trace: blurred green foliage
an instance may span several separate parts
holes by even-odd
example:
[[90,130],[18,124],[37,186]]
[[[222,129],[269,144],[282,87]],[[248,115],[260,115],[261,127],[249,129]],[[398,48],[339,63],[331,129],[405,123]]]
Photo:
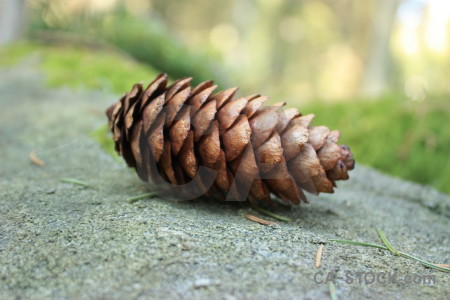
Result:
[[90,133],[90,136],[98,142],[103,150],[112,157],[117,160],[122,161],[122,160],[117,153],[114,148],[114,142],[112,138],[111,139],[110,128],[109,130],[108,124],[104,124],[96,129]]
[[319,125],[326,125],[333,129],[339,129],[341,133],[340,142],[348,144],[355,156],[357,163],[369,165],[390,174],[421,183],[429,184],[442,191],[450,194],[450,161],[449,157],[450,133],[450,127],[448,121],[450,110],[447,99],[435,97],[420,103],[410,101],[401,96],[387,96],[376,101],[358,100],[334,104],[318,102],[304,106],[301,110],[304,113],[316,113],[315,123]]
[[[120,4],[115,8],[114,12],[107,15],[92,15],[85,12],[71,14],[70,16],[60,15],[60,11],[52,11],[53,3],[45,1],[35,10],[43,14],[35,13],[31,14],[28,29],[28,34],[32,39],[41,40],[52,43],[79,43],[81,35],[86,43],[93,44],[97,43],[100,45],[105,42],[126,52],[137,60],[154,67],[162,72],[170,74],[176,78],[192,76],[194,84],[212,78],[226,80],[220,68],[215,67],[216,62],[204,53],[190,51],[184,47],[170,31],[166,28],[164,23],[155,18],[151,20],[131,16]],[[47,21],[41,16],[46,15]],[[52,21],[48,21],[49,17]]]
[[[319,101],[304,105],[298,109],[304,114],[312,113],[316,115],[315,124],[326,125],[333,129],[339,129],[342,135],[340,141],[350,146],[358,163],[372,166],[387,173],[425,184],[429,184],[442,191],[450,194],[450,163],[448,149],[450,142],[450,127],[447,126],[450,109],[445,98],[433,97],[421,102],[414,102],[398,95],[391,95],[372,101],[360,99],[338,103],[327,103]],[[49,86],[67,85],[73,87],[101,88],[120,93],[127,91],[133,83],[141,80],[150,81],[157,72],[152,68],[136,62],[128,57],[117,53],[106,51],[94,51],[83,48],[49,46],[27,43],[21,43],[0,50],[0,66],[13,65],[30,56],[38,56],[41,60],[41,67],[47,77]],[[107,127],[102,127],[91,134],[100,143],[107,153],[115,155],[112,140],[107,136]]]
[[96,51],[88,48],[61,46],[47,46],[34,43],[24,42],[0,49],[0,65],[12,65],[19,62],[25,56],[31,53],[41,61],[40,66],[47,76],[46,80],[49,86],[58,86],[65,85],[76,88],[81,87],[95,89],[103,89],[117,93],[123,93],[129,90],[134,83],[141,81],[147,81],[155,77],[159,72],[147,65],[138,63],[134,60],[122,54],[109,51],[100,50]]

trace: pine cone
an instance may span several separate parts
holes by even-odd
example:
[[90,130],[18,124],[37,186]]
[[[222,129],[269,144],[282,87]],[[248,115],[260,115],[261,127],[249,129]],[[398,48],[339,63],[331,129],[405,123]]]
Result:
[[333,193],[336,180],[348,180],[348,170],[354,169],[354,161],[349,148],[344,145],[338,146],[339,131],[330,131],[326,126],[310,126],[314,114],[302,115],[294,107],[283,111],[284,102],[269,106],[262,105],[269,98],[258,94],[232,99],[237,88],[228,89],[213,95],[216,85],[211,81],[202,82],[194,88],[190,87],[191,78],[180,79],[167,86],[167,75],[161,74],[144,90],[142,84],[137,84],[106,112],[117,152],[122,155],[128,165],[135,168],[140,178],[161,190],[171,190],[179,198],[190,199],[204,195],[224,200],[248,200],[253,203],[270,202],[270,192],[287,202],[298,204],[302,201],[308,202],[303,190],[316,194],[320,192]]

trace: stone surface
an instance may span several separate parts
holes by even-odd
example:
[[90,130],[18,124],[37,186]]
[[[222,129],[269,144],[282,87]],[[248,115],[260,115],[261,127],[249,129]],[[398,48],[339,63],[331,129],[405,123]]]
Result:
[[[267,219],[243,204],[224,204],[200,202],[174,202],[156,198],[129,203],[125,199],[145,192],[146,188],[133,172],[107,155],[88,133],[105,123],[104,109],[117,98],[107,93],[45,88],[40,74],[25,66],[0,71],[0,299],[143,299],[147,298],[246,299],[288,298],[307,299],[326,299],[330,297],[329,286],[313,279],[324,281],[328,272],[345,277],[345,271],[353,272],[354,282],[337,279],[335,285],[339,299],[387,298],[394,299],[417,298],[450,299],[450,274],[428,269],[416,262],[395,256],[384,250],[328,242],[331,238],[349,239],[380,244],[375,228],[382,228],[394,246],[400,250],[437,263],[450,264],[450,198],[432,189],[381,174],[369,168],[358,166],[351,174],[351,180],[340,184],[335,195],[310,196],[311,203],[300,207],[279,207],[274,211],[294,221],[273,226],[264,226],[247,220],[243,215],[250,213]],[[435,284],[377,283],[359,284],[355,272],[396,272],[399,279],[407,275],[435,276]],[[71,177],[88,182],[93,187],[85,188],[59,181],[64,177]],[[320,243],[325,243],[320,270],[314,268],[315,255]],[[33,149],[45,163],[45,168],[30,163],[29,154]]]

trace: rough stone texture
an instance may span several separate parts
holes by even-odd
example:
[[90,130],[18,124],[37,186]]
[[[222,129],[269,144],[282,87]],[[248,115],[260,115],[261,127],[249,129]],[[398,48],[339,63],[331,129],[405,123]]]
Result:
[[[243,215],[249,212],[259,215],[246,205],[197,202],[175,202],[159,199],[147,199],[130,204],[124,199],[145,192],[145,187],[135,174],[103,152],[97,143],[89,137],[89,132],[105,123],[104,109],[117,98],[104,93],[45,88],[40,75],[25,65],[12,70],[0,69],[0,299],[143,299],[147,298],[250,299],[285,298],[308,299],[327,299],[330,294],[328,285],[314,283],[314,276],[318,270],[314,268],[315,255],[320,243],[325,243],[319,279],[324,280],[327,272],[337,272],[337,276],[345,276],[345,272],[398,272],[398,279],[408,275],[435,275],[436,284],[348,284],[342,280],[336,280],[337,296],[342,299],[385,298],[395,299],[420,298],[449,299],[450,274],[428,269],[416,262],[392,255],[384,250],[328,242],[333,238],[350,239],[381,244],[374,229],[382,228],[394,246],[403,251],[433,262],[450,264],[450,198],[432,189],[387,176],[366,167],[359,166],[352,172],[350,181],[339,184],[336,194],[310,198],[311,204],[293,208],[278,207],[276,213],[292,218],[292,223],[281,223],[277,226],[264,226],[249,221]],[[61,177],[72,177],[89,182],[94,187],[86,188],[60,182]],[[43,168],[33,165],[27,156],[34,149],[46,164]]]

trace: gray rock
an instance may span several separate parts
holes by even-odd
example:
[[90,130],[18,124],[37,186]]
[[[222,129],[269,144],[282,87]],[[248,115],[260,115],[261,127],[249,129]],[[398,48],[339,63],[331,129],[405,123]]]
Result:
[[[144,299],[148,298],[245,299],[277,299],[281,298],[316,299],[330,297],[329,287],[324,282],[328,273],[345,277],[334,282],[339,299],[388,298],[392,299],[419,298],[449,299],[450,275],[424,267],[417,262],[392,255],[388,251],[329,242],[333,238],[356,240],[380,244],[375,228],[382,228],[394,246],[403,251],[432,262],[450,264],[450,198],[432,189],[385,175],[366,167],[359,166],[352,172],[350,181],[340,183],[336,193],[332,195],[310,196],[311,203],[300,207],[279,207],[274,211],[294,221],[276,226],[264,226],[251,222],[243,216],[248,213],[259,215],[244,204],[225,204],[187,201],[175,202],[156,198],[141,200],[130,204],[124,199],[146,192],[146,187],[133,172],[103,152],[98,143],[88,136],[90,132],[105,122],[104,109],[117,98],[105,93],[46,88],[41,79],[42,75],[25,66],[0,72],[0,299]],[[398,283],[358,283],[356,272],[369,272],[363,278],[370,282],[373,275],[384,273],[397,273]],[[406,284],[400,280],[407,276],[434,276],[434,284]],[[71,177],[88,182],[92,187],[87,188],[61,182],[62,177]],[[315,255],[320,243],[325,243],[320,270],[314,267]],[[29,161],[29,152],[35,149],[46,167],[38,167]],[[354,283],[346,283],[345,276],[347,271],[353,275]]]

